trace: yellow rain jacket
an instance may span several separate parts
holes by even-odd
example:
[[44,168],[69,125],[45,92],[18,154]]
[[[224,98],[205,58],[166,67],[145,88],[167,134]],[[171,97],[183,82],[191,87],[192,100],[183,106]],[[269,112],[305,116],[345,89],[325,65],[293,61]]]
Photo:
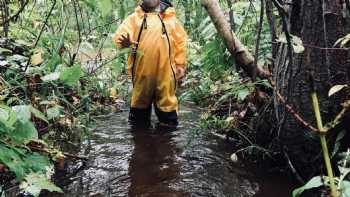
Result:
[[145,13],[139,5],[133,14],[127,17],[119,27],[115,34],[114,40],[118,47],[121,47],[118,41],[122,35],[129,36],[131,40],[139,43],[137,47],[137,54],[129,54],[128,63],[128,71],[133,81],[133,90],[131,104],[131,108],[145,109],[149,108],[154,102],[156,107],[163,112],[172,112],[178,110],[178,101],[176,97],[176,67],[185,67],[187,60],[187,35],[182,25],[176,17],[174,8],[170,7],[163,13]]

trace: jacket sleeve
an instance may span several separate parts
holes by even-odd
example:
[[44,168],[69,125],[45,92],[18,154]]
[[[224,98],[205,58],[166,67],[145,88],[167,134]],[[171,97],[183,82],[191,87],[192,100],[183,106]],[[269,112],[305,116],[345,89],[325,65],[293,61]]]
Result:
[[114,41],[118,48],[122,48],[120,43],[119,40],[120,39],[122,35],[131,37],[129,38],[132,39],[133,39],[134,29],[135,26],[134,15],[129,15],[118,28],[116,32],[115,33],[114,37]]
[[187,63],[187,41],[188,37],[186,32],[180,21],[176,20],[175,29],[173,32],[174,48],[174,59],[176,67],[185,67]]

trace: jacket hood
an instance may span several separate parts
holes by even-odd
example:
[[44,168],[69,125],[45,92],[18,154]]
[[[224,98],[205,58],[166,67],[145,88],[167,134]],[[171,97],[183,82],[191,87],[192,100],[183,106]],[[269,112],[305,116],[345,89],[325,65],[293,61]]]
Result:
[[[176,15],[176,13],[174,7],[168,7],[165,11],[160,13],[160,15],[164,18],[175,17]],[[135,12],[137,15],[138,16],[143,17],[146,12],[145,12],[141,6],[137,6],[135,10]]]

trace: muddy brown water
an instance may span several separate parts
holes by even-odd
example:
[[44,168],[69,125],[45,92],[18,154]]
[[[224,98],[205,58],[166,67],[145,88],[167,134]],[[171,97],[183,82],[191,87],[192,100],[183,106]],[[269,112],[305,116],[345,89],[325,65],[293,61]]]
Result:
[[171,132],[163,130],[131,130],[127,121],[128,111],[106,116],[99,117],[97,128],[92,134],[89,140],[85,141],[81,148],[81,154],[87,155],[89,159],[82,170],[66,179],[58,178],[57,183],[64,189],[65,194],[60,196],[78,197],[82,196],[107,197],[185,197],[190,196],[201,197],[285,197],[290,196],[291,185],[286,177],[279,175],[270,175],[264,172],[258,173],[241,165],[232,163],[229,158],[233,150],[232,144],[214,136],[209,135],[194,135],[198,129],[198,123],[200,111],[194,108],[182,106],[180,112],[181,124],[177,130]]

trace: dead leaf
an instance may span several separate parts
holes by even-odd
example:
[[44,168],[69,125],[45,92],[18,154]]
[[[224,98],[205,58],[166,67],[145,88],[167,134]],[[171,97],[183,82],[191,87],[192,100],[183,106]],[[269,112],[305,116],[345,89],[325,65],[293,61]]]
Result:
[[43,61],[44,61],[42,57],[42,53],[40,52],[37,53],[31,56],[31,63],[33,66],[37,66],[43,63]]

